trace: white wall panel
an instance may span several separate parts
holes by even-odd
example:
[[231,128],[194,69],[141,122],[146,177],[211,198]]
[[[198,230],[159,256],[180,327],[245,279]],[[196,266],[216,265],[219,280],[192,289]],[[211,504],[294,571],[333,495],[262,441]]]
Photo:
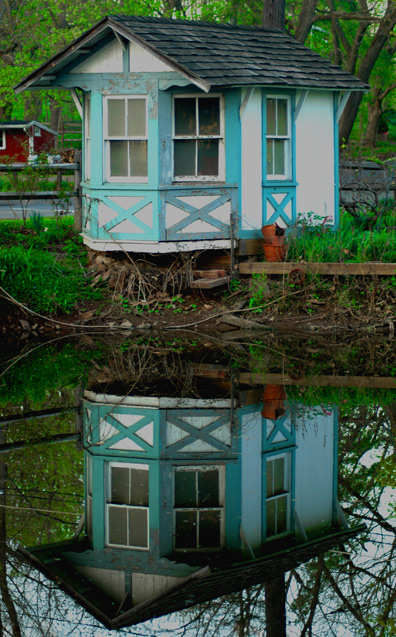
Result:
[[310,91],[297,118],[296,127],[296,176],[298,185],[297,190],[297,213],[313,212],[323,217],[330,216],[333,220],[335,207],[334,194],[334,131],[333,108],[333,97],[332,93]]
[[[241,123],[242,176],[242,196],[241,201],[242,225],[242,229],[248,230],[262,228],[262,100],[261,91],[255,90],[248,101],[243,113]],[[242,101],[244,98],[247,91],[242,91]]]

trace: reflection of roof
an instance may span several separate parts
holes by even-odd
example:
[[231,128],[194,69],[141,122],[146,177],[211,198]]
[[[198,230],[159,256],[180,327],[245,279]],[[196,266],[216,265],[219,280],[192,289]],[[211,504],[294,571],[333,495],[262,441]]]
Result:
[[[113,31],[147,49],[175,70],[181,73],[207,92],[213,87],[236,86],[261,86],[365,91],[368,87],[362,81],[320,56],[286,34],[275,29],[195,21],[119,15],[105,18],[23,80],[15,89],[18,93],[42,78],[48,87],[55,76],[68,63],[91,52],[91,46],[100,41],[106,33]],[[48,80],[44,77],[48,72]]]
[[150,598],[125,612],[119,612],[120,604],[112,599],[86,578],[73,568],[72,564],[63,556],[63,552],[75,551],[78,545],[74,542],[66,542],[52,545],[52,555],[47,547],[38,547],[28,550],[22,548],[18,549],[22,556],[48,577],[54,580],[69,594],[108,628],[115,629],[136,624],[158,617],[256,585],[272,580],[327,551],[334,546],[349,540],[365,530],[366,526],[363,524],[351,529],[332,532],[317,539],[287,548],[256,559],[233,564],[220,569],[207,567],[200,569],[187,578],[182,578],[178,584],[167,590]]
[[33,120],[29,121],[25,120],[4,120],[0,122],[0,129],[16,129],[14,128],[20,129],[29,128],[35,126],[47,131],[55,135],[59,135],[56,131],[37,121]]

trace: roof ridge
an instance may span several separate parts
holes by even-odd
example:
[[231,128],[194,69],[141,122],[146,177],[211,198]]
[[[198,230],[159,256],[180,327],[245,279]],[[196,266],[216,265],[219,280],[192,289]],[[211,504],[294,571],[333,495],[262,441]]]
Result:
[[156,22],[161,23],[184,25],[191,25],[203,27],[211,27],[234,30],[237,29],[249,31],[256,31],[271,32],[285,35],[291,37],[287,33],[275,28],[251,25],[244,25],[202,20],[196,20],[173,18],[166,18],[154,16],[143,16],[132,14],[133,15],[121,14],[109,14],[108,18],[115,19],[126,19],[150,23]]

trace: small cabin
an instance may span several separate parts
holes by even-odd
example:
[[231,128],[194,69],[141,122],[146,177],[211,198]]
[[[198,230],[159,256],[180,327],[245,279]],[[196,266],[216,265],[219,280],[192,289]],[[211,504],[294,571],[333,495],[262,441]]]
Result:
[[339,193],[338,142],[338,121],[351,92],[367,90],[367,86],[357,78],[321,57],[286,34],[276,29],[194,21],[119,15],[105,18],[23,80],[15,89],[17,94],[26,89],[69,89],[83,120],[83,239],[93,249],[159,253],[206,249],[228,249],[242,239],[259,238],[261,226],[275,222],[284,227],[294,224],[298,214],[312,213],[338,224]]
[[241,392],[239,396],[204,399],[177,396],[171,397],[102,394],[86,389],[83,404],[85,467],[85,535],[67,541],[20,550],[22,556],[55,581],[108,628],[121,628],[172,612],[276,578],[356,535],[363,527],[349,528],[337,498],[337,409],[309,408],[278,399],[276,413],[270,413],[267,405],[256,401],[255,392]]
[[58,133],[40,122],[34,121],[13,120],[11,121],[0,121],[0,163],[4,157],[11,158],[16,162],[27,162],[30,155],[38,155],[41,153],[51,151],[56,148]]

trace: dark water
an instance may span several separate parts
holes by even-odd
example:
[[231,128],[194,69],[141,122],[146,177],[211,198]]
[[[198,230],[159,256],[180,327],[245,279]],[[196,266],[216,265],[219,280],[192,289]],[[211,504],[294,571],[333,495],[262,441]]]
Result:
[[282,340],[224,341],[179,334],[165,339],[158,337],[110,340],[90,336],[4,348],[0,381],[0,603],[3,635],[110,635],[120,631],[133,635],[314,635],[395,635],[395,563],[396,534],[395,503],[396,366],[393,343]]

